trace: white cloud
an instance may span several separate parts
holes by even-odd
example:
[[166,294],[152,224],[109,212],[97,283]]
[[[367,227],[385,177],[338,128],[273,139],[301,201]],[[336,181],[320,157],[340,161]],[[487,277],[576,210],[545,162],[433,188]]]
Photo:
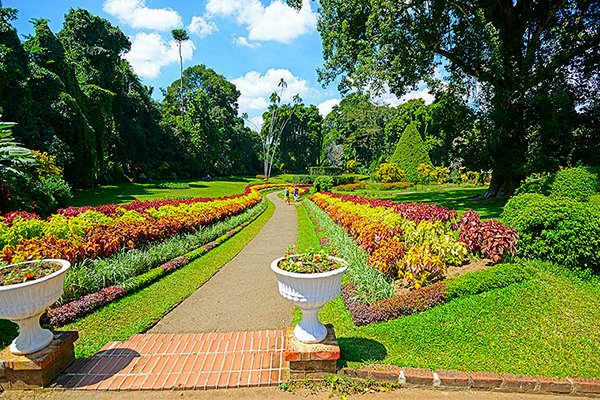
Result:
[[106,0],[103,5],[103,10],[109,14],[118,18],[120,22],[125,23],[134,28],[142,28],[164,31],[183,26],[181,16],[175,11],[169,8],[154,9],[145,7],[145,0]]
[[255,71],[249,72],[243,76],[230,81],[235,84],[237,88],[241,93],[239,100],[240,112],[247,112],[250,110],[261,110],[266,111],[269,104],[269,97],[274,91],[279,91],[278,85],[282,77],[288,85],[283,95],[282,102],[285,103],[292,101],[294,95],[298,93],[303,100],[309,97],[315,97],[319,95],[317,90],[309,87],[308,81],[294,76],[288,69],[270,69],[263,75]]
[[192,20],[188,28],[189,31],[197,35],[201,38],[203,38],[219,30],[215,23],[210,21],[206,21],[204,18],[197,16],[193,16]]
[[248,47],[253,49],[261,46],[261,44],[259,43],[249,43],[245,37],[239,37],[235,39],[234,38],[234,43],[239,46]]
[[252,130],[257,131],[255,132],[260,132],[261,129],[264,122],[262,116],[256,116],[248,119],[250,120],[246,122],[246,126],[247,126]]
[[[154,79],[160,75],[161,68],[179,62],[179,55],[178,44],[173,40],[166,42],[158,33],[154,32],[149,34],[140,31],[134,38],[129,37],[132,42],[131,50],[123,56],[128,60],[135,72],[143,78]],[[182,43],[182,56],[183,60],[191,60],[195,47],[192,41],[189,40]]]
[[333,108],[341,102],[341,99],[329,99],[317,105],[318,110],[319,108],[319,113],[324,117],[325,117],[331,112]]
[[276,41],[284,43],[290,43],[300,35],[313,32],[316,28],[317,16],[312,10],[311,0],[304,0],[300,11],[295,10],[280,0],[276,0],[266,7],[258,0],[209,0],[206,6],[207,16],[234,17],[239,25],[244,25],[248,31],[248,39],[254,41]]
[[431,104],[435,99],[434,95],[431,94],[426,86],[419,90],[409,92],[400,98],[397,97],[393,94],[386,92],[379,96],[374,99],[375,101],[380,102],[386,103],[392,107],[396,107],[412,99],[420,98],[424,100],[425,104]]

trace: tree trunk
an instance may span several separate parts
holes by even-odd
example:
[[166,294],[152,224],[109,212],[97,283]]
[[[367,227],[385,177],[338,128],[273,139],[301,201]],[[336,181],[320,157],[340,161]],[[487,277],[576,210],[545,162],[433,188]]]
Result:
[[182,53],[181,48],[182,46],[180,41],[179,45],[179,49],[180,67],[180,98],[181,106],[182,120],[184,120],[184,110],[183,91],[183,76],[182,57]]
[[476,200],[492,198],[497,197],[503,197],[512,196],[517,188],[524,179],[524,177],[517,176],[512,174],[504,174],[493,171],[492,173],[492,177],[489,188],[486,193],[474,197],[473,199]]

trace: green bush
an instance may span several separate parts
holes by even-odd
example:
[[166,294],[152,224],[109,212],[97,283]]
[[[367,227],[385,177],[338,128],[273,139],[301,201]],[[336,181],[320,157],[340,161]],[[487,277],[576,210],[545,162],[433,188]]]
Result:
[[600,207],[590,203],[582,203],[569,198],[557,198],[549,197],[538,194],[523,194],[512,197],[505,206],[502,216],[505,223],[516,228],[520,236],[517,255],[532,258],[539,258],[545,260],[552,261],[574,270],[591,270],[596,273],[600,271]]
[[292,179],[292,183],[296,185],[299,185],[310,184],[314,183],[315,178],[314,176],[306,175],[294,175]]
[[527,266],[514,263],[515,264],[497,264],[485,270],[477,271],[446,281],[446,290],[447,288],[446,298],[450,299],[482,293],[494,289],[506,287],[510,285],[527,279],[533,275],[535,271],[533,268]]
[[324,176],[320,176],[315,179],[314,183],[315,191],[318,192],[330,192],[333,186],[333,179],[332,177]]
[[355,183],[359,181],[359,176],[353,175],[338,175],[332,177],[333,181],[333,185],[336,186],[350,184]]
[[598,192],[599,184],[597,174],[591,168],[585,167],[578,167],[561,170],[557,174],[551,188],[551,196],[557,198],[569,198],[584,202],[589,200],[592,195]]
[[534,181],[528,181],[523,183],[520,187],[516,189],[515,194],[535,193],[545,195],[547,196],[550,195],[552,185],[554,182],[556,175],[551,173],[550,175],[546,175]]
[[343,173],[343,168],[341,167],[309,167],[309,172],[311,176],[330,176],[339,175]]
[[68,183],[58,176],[46,178],[40,178],[38,184],[41,190],[51,195],[55,201],[57,208],[64,208],[68,207],[71,203],[73,197],[72,193]]
[[410,177],[416,174],[418,165],[422,163],[427,164],[432,164],[425,144],[422,139],[421,135],[417,129],[413,124],[409,124],[406,128],[396,145],[395,151],[389,160],[389,163],[394,163]]

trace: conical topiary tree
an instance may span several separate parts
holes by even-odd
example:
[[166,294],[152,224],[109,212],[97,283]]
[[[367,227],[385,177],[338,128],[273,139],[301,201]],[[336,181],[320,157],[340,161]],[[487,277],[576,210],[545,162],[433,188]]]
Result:
[[396,163],[400,169],[405,171],[406,177],[410,179],[417,174],[417,168],[420,163],[432,164],[425,144],[417,128],[411,123],[406,128],[399,140],[393,153],[389,160],[390,163]]

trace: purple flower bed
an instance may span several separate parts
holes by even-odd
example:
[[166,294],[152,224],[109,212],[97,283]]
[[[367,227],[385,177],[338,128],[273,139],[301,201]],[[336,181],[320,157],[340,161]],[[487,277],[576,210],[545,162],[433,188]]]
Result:
[[374,304],[370,305],[360,301],[352,300],[358,295],[353,283],[344,285],[341,292],[342,298],[347,309],[349,310],[354,323],[358,326],[368,325],[372,323],[387,321],[427,310],[445,302],[446,284],[442,281],[420,289],[415,290],[406,294],[395,296],[391,298],[381,300]]
[[76,319],[109,303],[124,296],[126,293],[125,289],[119,285],[115,285],[101,290],[97,292],[82,297],[74,301],[54,309],[48,311],[47,317],[49,325],[57,326],[61,326]]

